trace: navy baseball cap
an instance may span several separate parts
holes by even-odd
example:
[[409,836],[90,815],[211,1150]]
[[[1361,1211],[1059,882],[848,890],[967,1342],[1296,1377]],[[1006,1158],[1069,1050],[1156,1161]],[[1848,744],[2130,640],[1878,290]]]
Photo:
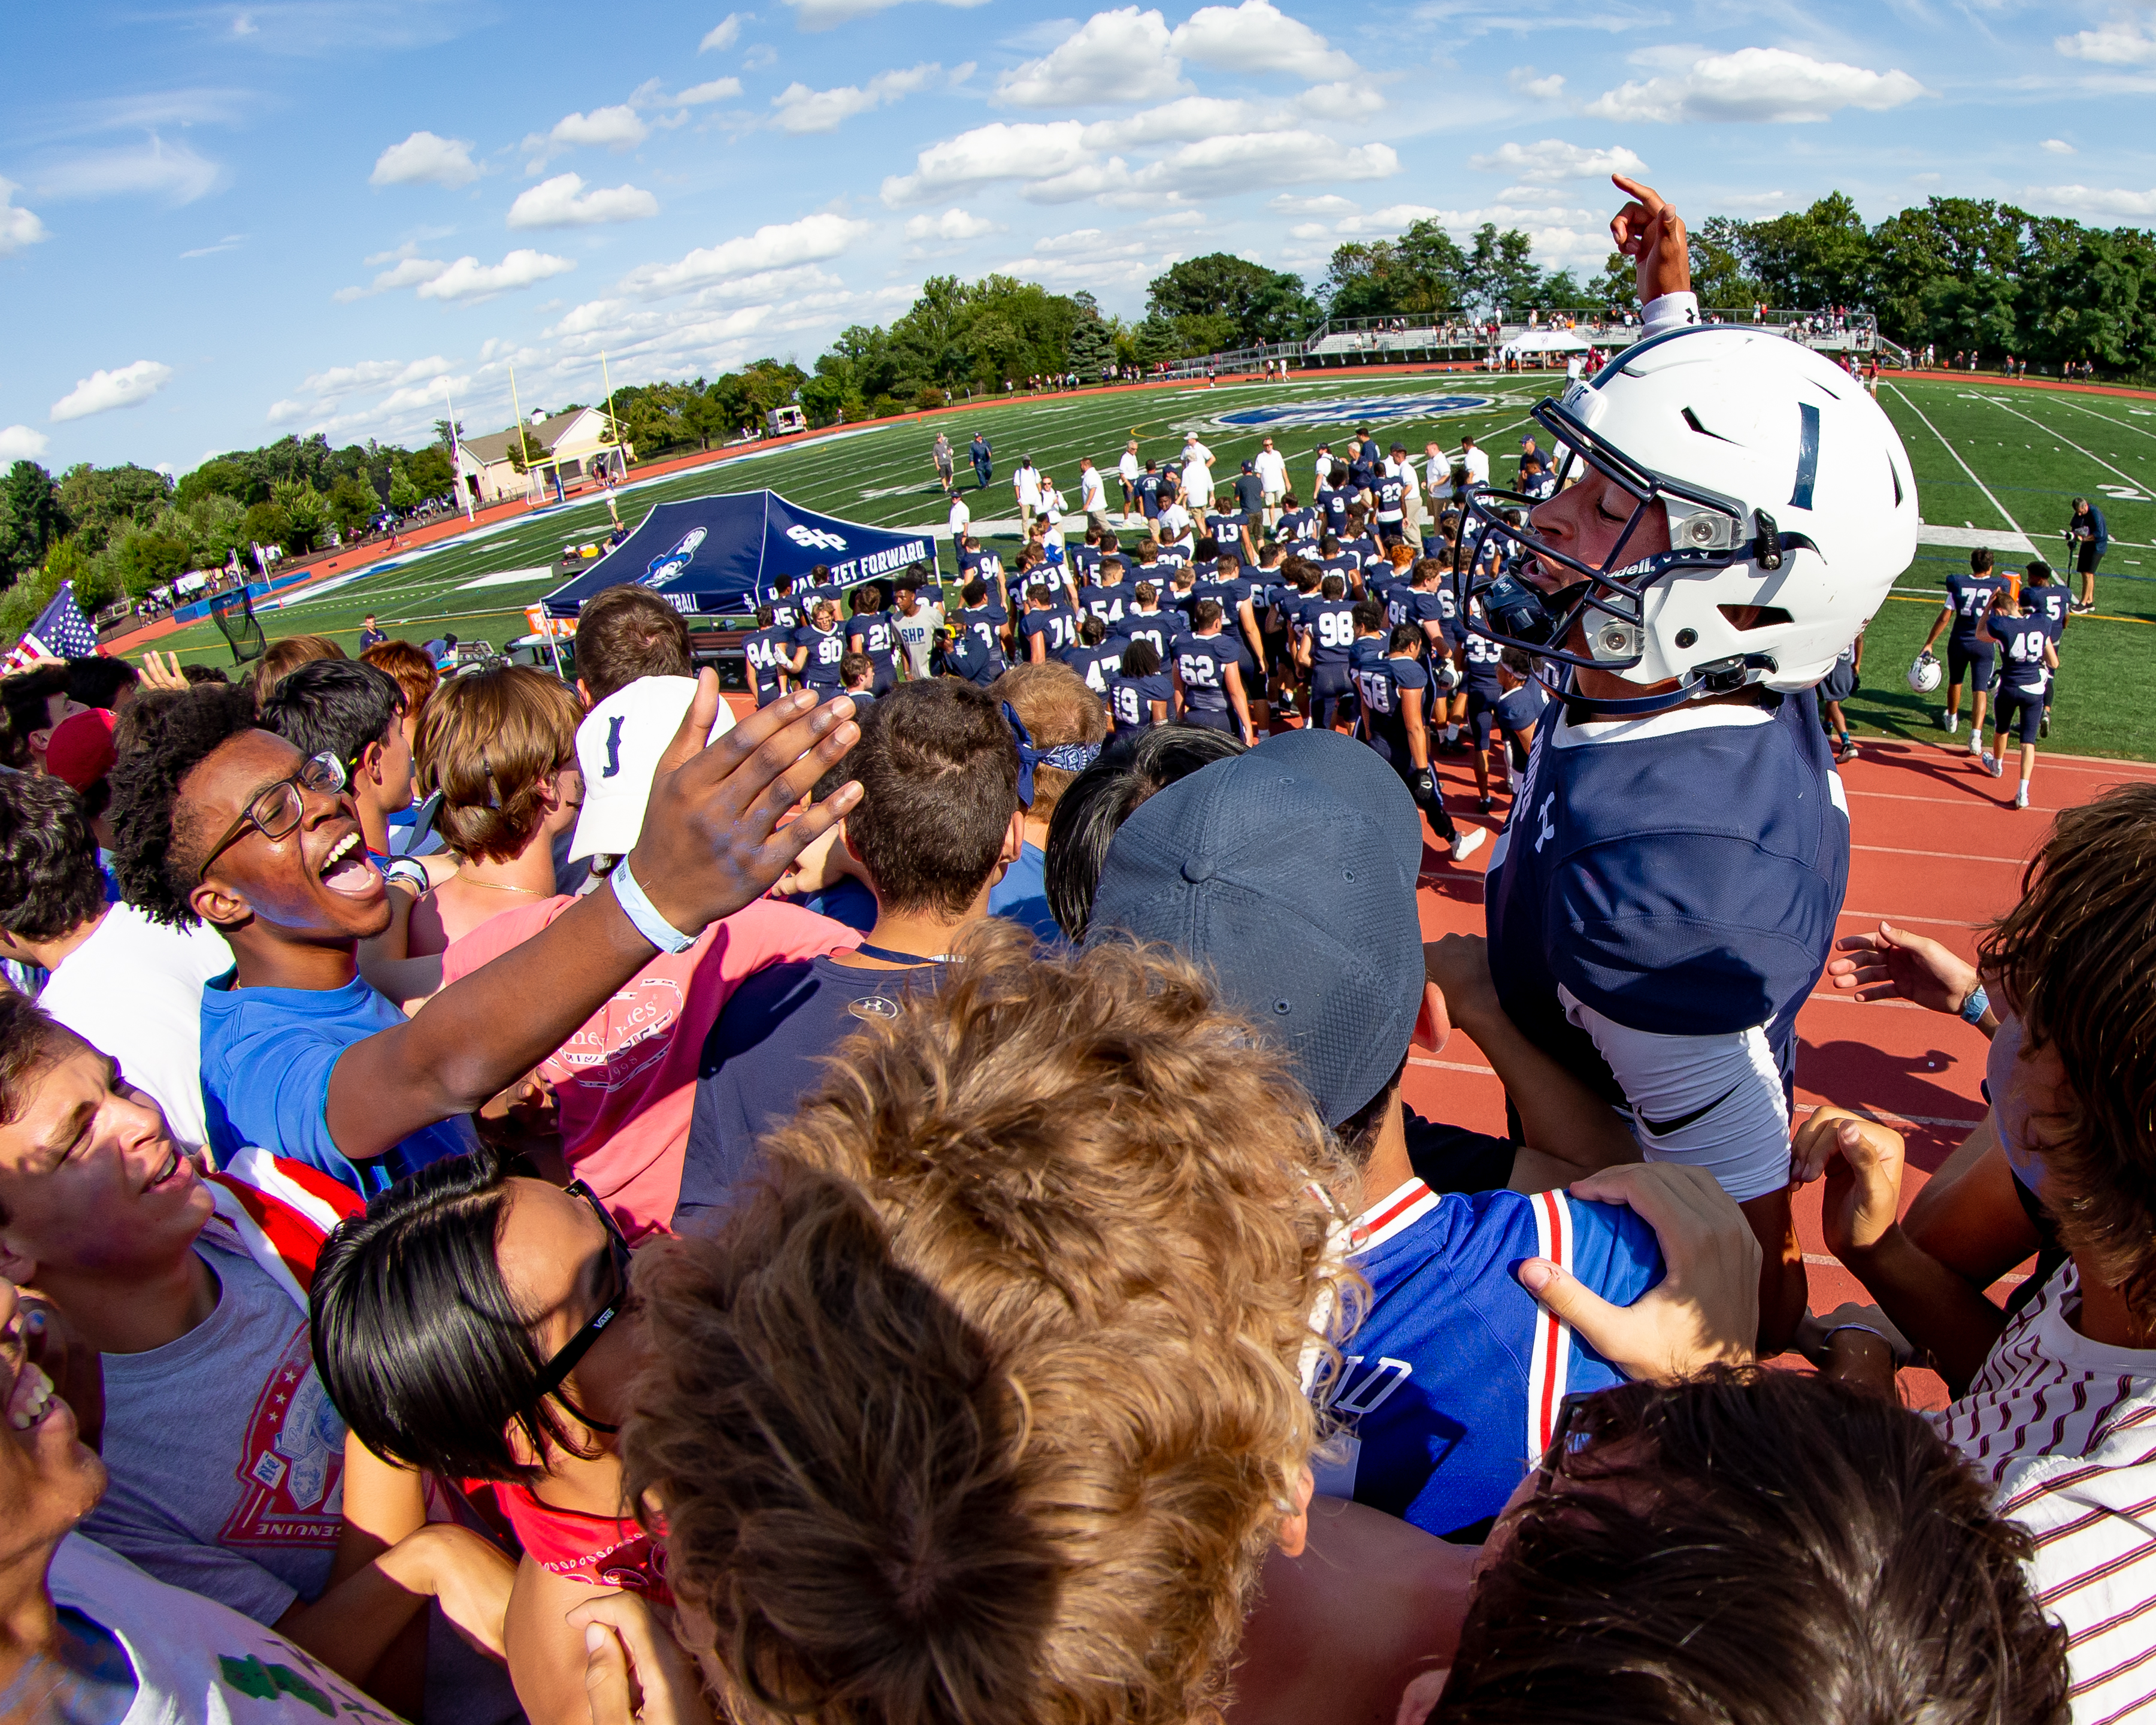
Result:
[[1109,932],[1170,944],[1212,974],[1221,1004],[1249,1017],[1282,1049],[1328,1125],[1339,1126],[1370,1102],[1394,1076],[1415,1030],[1426,983],[1415,893],[1424,849],[1420,819],[1402,781],[1368,746],[1324,729],[1279,734],[1250,752],[1210,765],[1147,799],[1118,830],[1106,860],[1091,910],[1089,938]]

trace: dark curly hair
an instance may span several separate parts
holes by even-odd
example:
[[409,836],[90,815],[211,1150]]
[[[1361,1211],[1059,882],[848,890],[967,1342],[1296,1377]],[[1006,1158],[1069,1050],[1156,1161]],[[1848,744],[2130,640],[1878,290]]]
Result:
[[26,940],[44,940],[63,936],[97,916],[104,906],[104,886],[97,860],[97,848],[80,798],[64,781],[54,777],[0,773],[0,927]]
[[137,696],[131,715],[135,747],[121,754],[109,775],[113,797],[107,817],[113,834],[113,864],[124,897],[157,922],[189,927],[199,922],[188,901],[200,866],[197,851],[203,836],[179,830],[179,788],[187,775],[223,743],[256,726],[252,691],[239,685],[207,684],[181,693]]

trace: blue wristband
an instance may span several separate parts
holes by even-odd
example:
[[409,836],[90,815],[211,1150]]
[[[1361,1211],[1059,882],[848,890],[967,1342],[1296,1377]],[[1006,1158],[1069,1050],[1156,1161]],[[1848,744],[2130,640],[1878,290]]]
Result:
[[1987,992],[1979,982],[1965,999],[1959,1008],[1959,1016],[1970,1025],[1979,1025],[1989,1006]]
[[629,870],[627,857],[622,859],[607,877],[619,905],[639,934],[664,952],[678,953],[694,945],[698,934],[685,934],[673,927],[656,911]]

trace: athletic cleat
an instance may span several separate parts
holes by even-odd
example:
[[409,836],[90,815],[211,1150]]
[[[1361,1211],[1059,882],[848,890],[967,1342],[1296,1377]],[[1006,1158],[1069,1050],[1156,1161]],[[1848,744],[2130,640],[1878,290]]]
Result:
[[2003,778],[2005,764],[2003,757],[1997,757],[1987,752],[1981,757],[1984,768],[1989,775],[1997,778]]
[[1969,752],[1974,756],[1984,757],[1985,752],[1982,746],[1980,728],[1973,725],[1968,744]]
[[1958,714],[1943,710],[1938,714],[1938,722],[1940,727],[1951,736],[1956,732]]
[[1845,741],[1837,754],[1837,760],[1841,762],[1852,762],[1859,758],[1860,750],[1853,741]]
[[1493,808],[1493,798],[1489,796],[1483,796],[1478,798],[1478,811],[1486,815],[1491,814]]
[[1470,827],[1458,831],[1450,845],[1451,860],[1456,863],[1463,861],[1484,843],[1488,834],[1481,828]]
[[2025,790],[2017,790],[2013,806],[2017,809],[2027,809],[2030,806],[2028,793]]
[[2051,721],[2051,714],[2047,708],[2040,719],[2040,738],[2048,738]]

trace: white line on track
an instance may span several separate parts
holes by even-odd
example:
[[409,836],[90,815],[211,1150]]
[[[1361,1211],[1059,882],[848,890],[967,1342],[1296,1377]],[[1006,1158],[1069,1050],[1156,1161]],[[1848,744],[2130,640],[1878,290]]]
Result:
[[1899,386],[1890,382],[1888,386],[1942,444],[1969,476],[2016,533],[2027,536],[2015,519],[1952,444]]
[[1877,845],[1851,844],[1851,850],[1951,860],[2000,864],[2017,867],[2023,866],[2029,860],[2025,857],[1998,857]]

